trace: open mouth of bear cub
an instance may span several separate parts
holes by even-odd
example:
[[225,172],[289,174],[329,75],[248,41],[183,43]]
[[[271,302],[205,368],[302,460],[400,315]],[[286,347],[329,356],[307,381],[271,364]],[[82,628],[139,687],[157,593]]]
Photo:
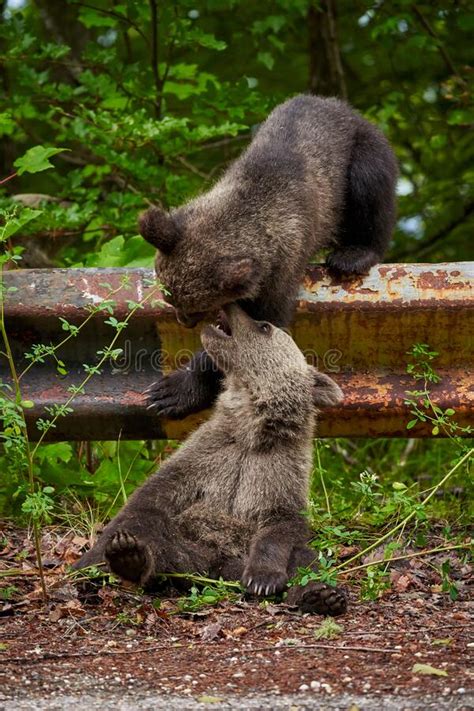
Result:
[[213,335],[223,339],[228,339],[232,337],[232,331],[230,323],[224,311],[220,311],[217,316],[216,322],[207,326],[206,329],[212,332]]

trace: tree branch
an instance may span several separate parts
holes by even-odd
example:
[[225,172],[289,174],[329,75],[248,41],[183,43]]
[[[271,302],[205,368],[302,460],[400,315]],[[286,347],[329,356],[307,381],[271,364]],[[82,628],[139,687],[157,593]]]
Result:
[[309,5],[307,18],[309,49],[309,86],[311,93],[322,93],[328,95],[338,95],[347,99],[347,90],[344,72],[337,35],[336,0],[321,0],[320,3],[313,2]]
[[151,64],[156,91],[155,110],[157,118],[161,118],[161,109],[162,83],[159,71],[159,22],[158,9],[156,0],[149,0],[151,16]]
[[412,4],[412,9],[420,23],[432,38],[436,41],[436,45],[449,71],[464,83],[466,82],[461,76],[455,66],[443,44],[441,42],[438,36],[430,24],[416,4]]
[[95,6],[82,2],[76,2],[72,4],[91,9],[111,17],[125,23],[134,28],[146,43],[149,46],[149,41],[147,36],[137,24],[128,17],[116,12],[112,10],[108,10]]
[[328,33],[328,39],[332,63],[337,80],[339,90],[339,94],[342,98],[347,99],[347,90],[339,45],[337,35],[336,10],[336,0],[327,0],[326,5],[327,11]]

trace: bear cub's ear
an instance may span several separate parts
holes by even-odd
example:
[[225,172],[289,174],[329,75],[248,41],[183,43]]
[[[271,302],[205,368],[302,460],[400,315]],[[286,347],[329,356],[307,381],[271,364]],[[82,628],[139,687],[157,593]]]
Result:
[[258,273],[257,266],[252,258],[241,256],[243,257],[224,257],[220,259],[216,269],[218,277],[218,286],[221,291],[236,297],[250,296],[253,289],[257,284],[257,277]]
[[140,233],[147,241],[158,249],[164,254],[170,254],[173,250],[177,243],[179,238],[179,231],[170,215],[161,209],[156,207],[152,207],[140,215],[139,220],[139,229]]
[[339,386],[327,375],[320,372],[313,367],[309,365],[313,381],[313,404],[318,408],[330,407],[339,404],[343,399],[343,393]]

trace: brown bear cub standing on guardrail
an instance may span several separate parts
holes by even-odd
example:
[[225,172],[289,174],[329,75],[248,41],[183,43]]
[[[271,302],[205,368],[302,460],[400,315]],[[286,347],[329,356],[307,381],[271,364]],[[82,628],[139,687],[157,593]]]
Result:
[[[246,151],[233,163],[210,191],[167,213],[154,207],[142,215],[139,228],[143,237],[160,250],[155,264],[158,276],[171,293],[170,302],[176,307],[178,320],[186,326],[194,326],[204,315],[236,300],[251,317],[287,327],[293,315],[299,287],[308,261],[319,249],[330,248],[327,266],[337,274],[362,274],[382,259],[389,242],[395,219],[395,189],[397,166],[390,146],[380,131],[343,102],[333,99],[305,96],[298,96],[278,106],[261,126]],[[217,395],[220,379],[204,350],[195,354],[188,367],[162,378],[149,389],[150,406],[163,416],[179,418],[209,406]]]
[[[312,441],[315,422],[314,402],[324,405],[338,404],[343,394],[331,379],[307,364],[302,353],[288,334],[266,322],[253,321],[238,305],[227,306],[222,328],[207,325],[200,336],[206,352],[225,374],[224,390],[219,397],[214,412],[164,464],[132,497],[105,529],[95,546],[81,558],[75,567],[82,568],[106,560],[112,570],[124,578],[151,587],[159,574],[200,572],[231,579],[241,579],[248,591],[257,595],[281,592],[299,567],[314,566],[315,552],[307,546],[310,532],[302,512],[307,505],[309,481],[312,464]],[[335,588],[315,581],[290,589],[289,602],[306,611],[337,615],[346,610],[345,596]]]

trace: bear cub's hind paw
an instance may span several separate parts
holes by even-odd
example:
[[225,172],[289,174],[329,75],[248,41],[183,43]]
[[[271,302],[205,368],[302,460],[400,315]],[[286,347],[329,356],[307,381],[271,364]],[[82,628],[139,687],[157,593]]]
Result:
[[106,558],[113,572],[125,579],[134,582],[142,582],[146,577],[151,565],[150,555],[146,544],[141,542],[130,532],[125,529],[118,529],[107,543],[105,551]]
[[345,613],[347,609],[347,601],[343,592],[339,589],[321,582],[310,581],[306,586],[296,586],[290,589],[287,599],[287,604],[297,606],[302,613],[314,613],[322,615],[337,616]]

